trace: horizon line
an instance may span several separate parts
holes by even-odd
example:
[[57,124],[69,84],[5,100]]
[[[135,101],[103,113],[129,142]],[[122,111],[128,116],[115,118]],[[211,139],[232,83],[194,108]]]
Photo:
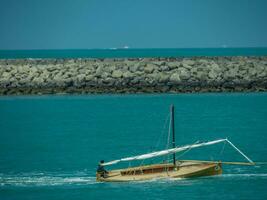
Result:
[[0,51],[28,51],[35,50],[39,51],[46,50],[115,50],[113,51],[120,50],[127,50],[125,51],[132,50],[149,49],[257,49],[262,49],[267,48],[267,45],[266,47],[261,46],[259,47],[172,47],[168,48],[166,47],[162,48],[158,47],[154,48],[130,48],[132,47],[126,48],[121,47],[115,48],[117,47],[105,48],[64,48],[56,48],[46,49],[48,48],[42,49],[36,49],[38,48],[30,49],[0,49]]

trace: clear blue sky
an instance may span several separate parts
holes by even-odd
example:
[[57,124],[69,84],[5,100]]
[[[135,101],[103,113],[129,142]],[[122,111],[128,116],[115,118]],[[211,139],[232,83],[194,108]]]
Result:
[[220,47],[224,46],[233,47],[267,47],[267,0],[0,0],[0,49],[66,49],[101,48],[122,47],[126,45],[133,48],[165,48]]

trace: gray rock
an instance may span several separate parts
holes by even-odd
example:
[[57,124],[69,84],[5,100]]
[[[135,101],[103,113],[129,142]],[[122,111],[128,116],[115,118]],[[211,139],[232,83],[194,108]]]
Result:
[[179,68],[179,76],[181,80],[188,80],[190,77],[190,71],[186,70],[188,69],[183,68]]
[[170,77],[170,75],[162,73],[159,73],[160,78],[159,76],[159,82],[162,83],[167,83],[169,81]]
[[257,70],[257,74],[261,74],[264,70],[267,70],[267,66],[264,65],[260,63],[256,63],[258,64],[254,64],[255,69]]
[[208,76],[205,72],[201,71],[198,71],[196,75],[195,76],[196,79],[200,81],[204,81],[204,82],[208,80]]
[[143,79],[139,76],[135,76],[131,82],[132,85],[139,84],[142,80]]
[[156,69],[154,68],[158,68],[153,64],[147,64],[145,68],[144,69],[145,72],[147,73],[151,73]]
[[209,64],[209,61],[204,59],[199,59],[198,62],[198,64],[204,65],[204,66]]
[[154,73],[152,74],[148,74],[147,77],[151,80],[153,81],[149,81],[152,83],[159,82],[160,78],[160,74],[158,73]]
[[180,66],[180,62],[170,62],[167,64],[170,68],[171,69],[175,69],[179,67]]
[[[267,91],[267,56],[262,57],[211,57],[189,58],[153,58],[138,59],[133,58],[125,59],[13,59],[0,59],[0,94],[18,94],[22,91],[32,93],[45,92],[48,88],[52,88],[50,92],[57,91],[62,92],[66,91],[71,92],[100,92],[111,90],[115,92],[154,92],[171,91],[178,92],[185,91],[189,92],[196,91],[240,91],[249,89],[251,91]],[[18,91],[9,89],[17,87]],[[23,90],[28,87],[30,90]],[[58,88],[65,88],[63,91]],[[86,89],[82,88],[86,85]]]
[[212,70],[219,72],[221,71],[220,67],[217,63],[213,62],[211,63],[210,64],[208,67],[211,71]]
[[153,61],[152,63],[158,66],[165,65],[165,61]]
[[115,80],[112,78],[105,78],[107,79],[103,79],[103,83],[107,85],[111,86],[115,84]]
[[173,83],[180,83],[181,81],[180,77],[178,73],[175,73],[170,76],[170,81]]
[[195,61],[191,59],[185,59],[182,61],[182,65],[186,65],[193,66],[195,63]]
[[212,71],[209,72],[208,75],[209,78],[214,80],[215,79],[218,77],[218,73],[216,73],[216,72],[212,70]]
[[5,79],[9,79],[11,75],[9,72],[3,72],[3,73],[1,78]]
[[184,68],[189,70],[193,69],[191,68],[193,67],[185,63],[183,63],[182,66]]
[[110,73],[111,74],[115,69],[116,71],[116,66],[114,65],[109,65],[105,67],[105,72]]
[[129,66],[129,68],[130,72],[134,73],[138,71],[140,66],[139,65],[138,63],[134,63],[134,64]]
[[87,75],[85,78],[86,81],[90,81],[94,80],[95,76],[91,75]]
[[123,74],[121,71],[117,70],[115,70],[114,72],[113,70],[112,77],[115,78],[121,78]]
[[44,79],[43,79],[39,77],[35,77],[32,81],[32,86],[42,86],[44,82]]
[[36,67],[31,67],[30,69],[30,73],[35,74],[39,71],[38,70]]
[[110,73],[106,72],[104,72],[101,74],[101,78],[105,79],[109,77],[110,77]]
[[170,69],[171,68],[167,65],[162,65],[164,66],[160,66],[160,71],[169,71]]
[[104,69],[103,65],[99,65],[96,71],[95,75],[99,77],[100,77],[104,70]]
[[224,78],[227,79],[232,79],[236,77],[237,77],[238,73],[238,69],[236,68],[232,68],[228,70],[224,73]]
[[49,65],[46,67],[47,71],[51,72],[56,70],[58,69],[54,66]]
[[85,81],[86,75],[84,74],[81,74],[77,75],[77,79],[80,83],[81,82]]
[[131,79],[132,78],[135,76],[134,73],[132,73],[128,71],[124,73],[123,74],[123,78]]

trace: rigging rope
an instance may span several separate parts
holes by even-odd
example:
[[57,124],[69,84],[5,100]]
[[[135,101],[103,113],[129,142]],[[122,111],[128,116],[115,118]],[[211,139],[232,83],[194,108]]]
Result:
[[165,131],[169,116],[171,115],[169,114],[168,113],[165,119],[164,125],[162,130],[160,136],[159,136],[154,149],[156,150],[160,143],[161,139],[164,134],[164,130]]
[[220,155],[222,155],[224,151],[226,143],[226,141],[225,141],[222,148],[220,152]]
[[[155,147],[154,146],[154,150],[158,150],[157,149],[160,143],[161,139],[164,134],[164,130],[165,131],[168,120],[170,117],[170,113],[168,113],[165,119],[164,125],[159,138],[158,139],[158,140]],[[170,131],[169,129],[168,138],[170,137]],[[151,162],[153,162],[155,159],[156,158],[152,158]],[[141,165],[143,163],[142,161]]]
[[[168,149],[170,145],[170,141],[171,129],[171,115],[170,114],[168,115],[169,121],[169,125],[168,134],[166,148],[164,149]],[[166,156],[167,162],[168,162],[170,156],[168,153]]]

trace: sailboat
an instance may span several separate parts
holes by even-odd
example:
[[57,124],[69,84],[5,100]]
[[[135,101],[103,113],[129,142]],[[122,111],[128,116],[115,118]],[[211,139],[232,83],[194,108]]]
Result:
[[[128,162],[148,159],[156,157],[164,156],[172,154],[172,158],[171,162],[166,162],[155,164],[145,165],[120,169],[111,170],[104,173],[96,172],[96,180],[103,182],[110,182],[133,181],[141,181],[160,178],[192,178],[197,177],[218,175],[222,174],[222,164],[245,165],[255,165],[255,163],[239,149],[230,141],[226,138],[227,139],[219,139],[211,141],[199,143],[194,143],[189,145],[181,146],[176,146],[175,141],[175,132],[174,111],[174,107],[175,106],[171,105],[170,110],[170,125],[169,130],[172,129],[172,148],[166,149],[159,151],[119,159],[99,164],[103,166],[101,167],[117,164],[123,162]],[[176,153],[188,151],[192,149],[212,145],[219,144],[217,143],[227,143],[243,156],[248,162],[230,162],[214,161],[192,160],[176,160]]]

